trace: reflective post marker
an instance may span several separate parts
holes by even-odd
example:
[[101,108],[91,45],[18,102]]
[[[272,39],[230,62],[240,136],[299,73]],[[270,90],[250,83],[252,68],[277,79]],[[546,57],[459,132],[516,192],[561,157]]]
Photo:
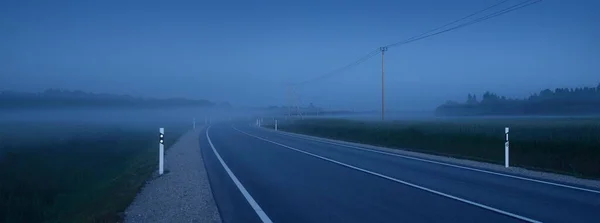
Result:
[[279,121],[275,120],[275,131],[279,130],[278,129],[278,122]]
[[162,175],[164,171],[164,128],[159,128],[159,175]]
[[508,140],[509,127],[505,127],[505,135],[506,139],[505,144],[505,167],[508,168],[509,166],[509,138]]
[[195,131],[196,127],[196,120],[197,119],[193,118],[193,128]]

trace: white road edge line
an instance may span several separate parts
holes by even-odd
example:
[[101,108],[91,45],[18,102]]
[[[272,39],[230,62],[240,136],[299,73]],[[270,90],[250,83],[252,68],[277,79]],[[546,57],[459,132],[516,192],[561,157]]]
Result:
[[376,153],[383,154],[414,160],[441,165],[463,169],[479,172],[500,176],[523,180],[533,182],[550,185],[577,190],[600,194],[600,191],[596,190],[573,186],[557,183],[529,178],[507,174],[500,173],[486,170],[479,169],[463,166],[430,160],[414,157],[393,153],[367,148],[349,145],[341,143],[327,141],[310,137],[302,136],[298,136],[293,134],[280,132],[276,132],[276,133],[293,137],[300,139],[303,139],[333,145],[373,152]]
[[534,220],[526,217],[515,214],[495,208],[461,198],[441,192],[421,186],[378,173],[348,164],[331,159],[298,149],[282,144],[260,137],[249,134],[238,129],[233,126],[233,129],[239,132],[258,139],[292,150],[308,155],[327,161],[346,167],[352,169],[376,176],[422,190],[455,200],[475,206],[491,211],[525,221],[533,223],[541,223],[541,221]]
[[234,183],[251,206],[259,217],[263,223],[272,223],[271,219],[269,218],[259,205],[249,193],[229,168],[216,150],[209,136],[209,130],[211,126],[206,129],[206,136],[210,146],[211,146],[212,150],[227,173]]

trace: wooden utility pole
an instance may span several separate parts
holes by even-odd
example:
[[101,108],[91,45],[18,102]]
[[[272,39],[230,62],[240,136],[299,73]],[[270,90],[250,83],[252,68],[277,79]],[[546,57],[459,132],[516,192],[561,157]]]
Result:
[[291,119],[292,115],[292,101],[291,92],[291,88],[289,85],[286,90],[286,101],[288,113],[288,118]]
[[292,89],[292,91],[294,98],[296,102],[296,104],[297,116],[301,118],[299,119],[303,119],[301,108],[300,106],[301,106],[300,96],[295,89]]
[[384,52],[389,48],[385,47],[380,47],[382,58],[382,86],[381,91],[382,89],[381,96],[381,111],[382,113],[381,116],[383,122],[385,115],[385,91],[384,72]]

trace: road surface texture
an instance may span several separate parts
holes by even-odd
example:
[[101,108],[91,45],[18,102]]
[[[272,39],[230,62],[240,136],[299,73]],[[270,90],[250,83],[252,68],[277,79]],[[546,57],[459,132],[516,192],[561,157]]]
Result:
[[420,160],[406,158],[359,148],[353,148],[253,127],[245,123],[221,123],[210,126],[200,133],[200,145],[213,192],[223,222],[423,222],[600,222],[600,190],[548,181],[482,171]]
[[201,129],[197,131],[191,131],[182,136],[173,146],[166,151],[165,158],[165,174],[155,178],[148,182],[125,212],[125,223],[182,222],[196,222],[200,223],[221,222],[208,180],[198,144],[198,137]]

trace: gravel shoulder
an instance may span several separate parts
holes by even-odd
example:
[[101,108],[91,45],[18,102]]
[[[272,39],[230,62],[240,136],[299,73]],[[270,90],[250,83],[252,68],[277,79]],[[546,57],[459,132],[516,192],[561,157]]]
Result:
[[497,173],[506,174],[514,176],[543,180],[575,186],[579,186],[593,190],[600,191],[600,181],[596,180],[584,179],[571,176],[563,175],[552,173],[537,171],[516,167],[505,168],[504,166],[500,165],[470,160],[420,153],[399,149],[389,148],[364,144],[342,141],[307,135],[290,132],[278,131],[266,128],[260,128],[269,131],[281,134],[287,134],[300,137],[303,137],[336,143],[382,151],[411,157],[418,158],[450,164],[452,164],[489,171]]
[[191,131],[182,136],[173,146],[166,151],[165,156],[165,174],[159,177],[155,176],[150,180],[146,184],[130,205],[125,212],[125,218],[124,222],[129,223],[144,222],[142,223],[156,222],[222,222],[214,200],[201,154],[199,146],[199,136],[202,131],[199,127],[196,131]]

